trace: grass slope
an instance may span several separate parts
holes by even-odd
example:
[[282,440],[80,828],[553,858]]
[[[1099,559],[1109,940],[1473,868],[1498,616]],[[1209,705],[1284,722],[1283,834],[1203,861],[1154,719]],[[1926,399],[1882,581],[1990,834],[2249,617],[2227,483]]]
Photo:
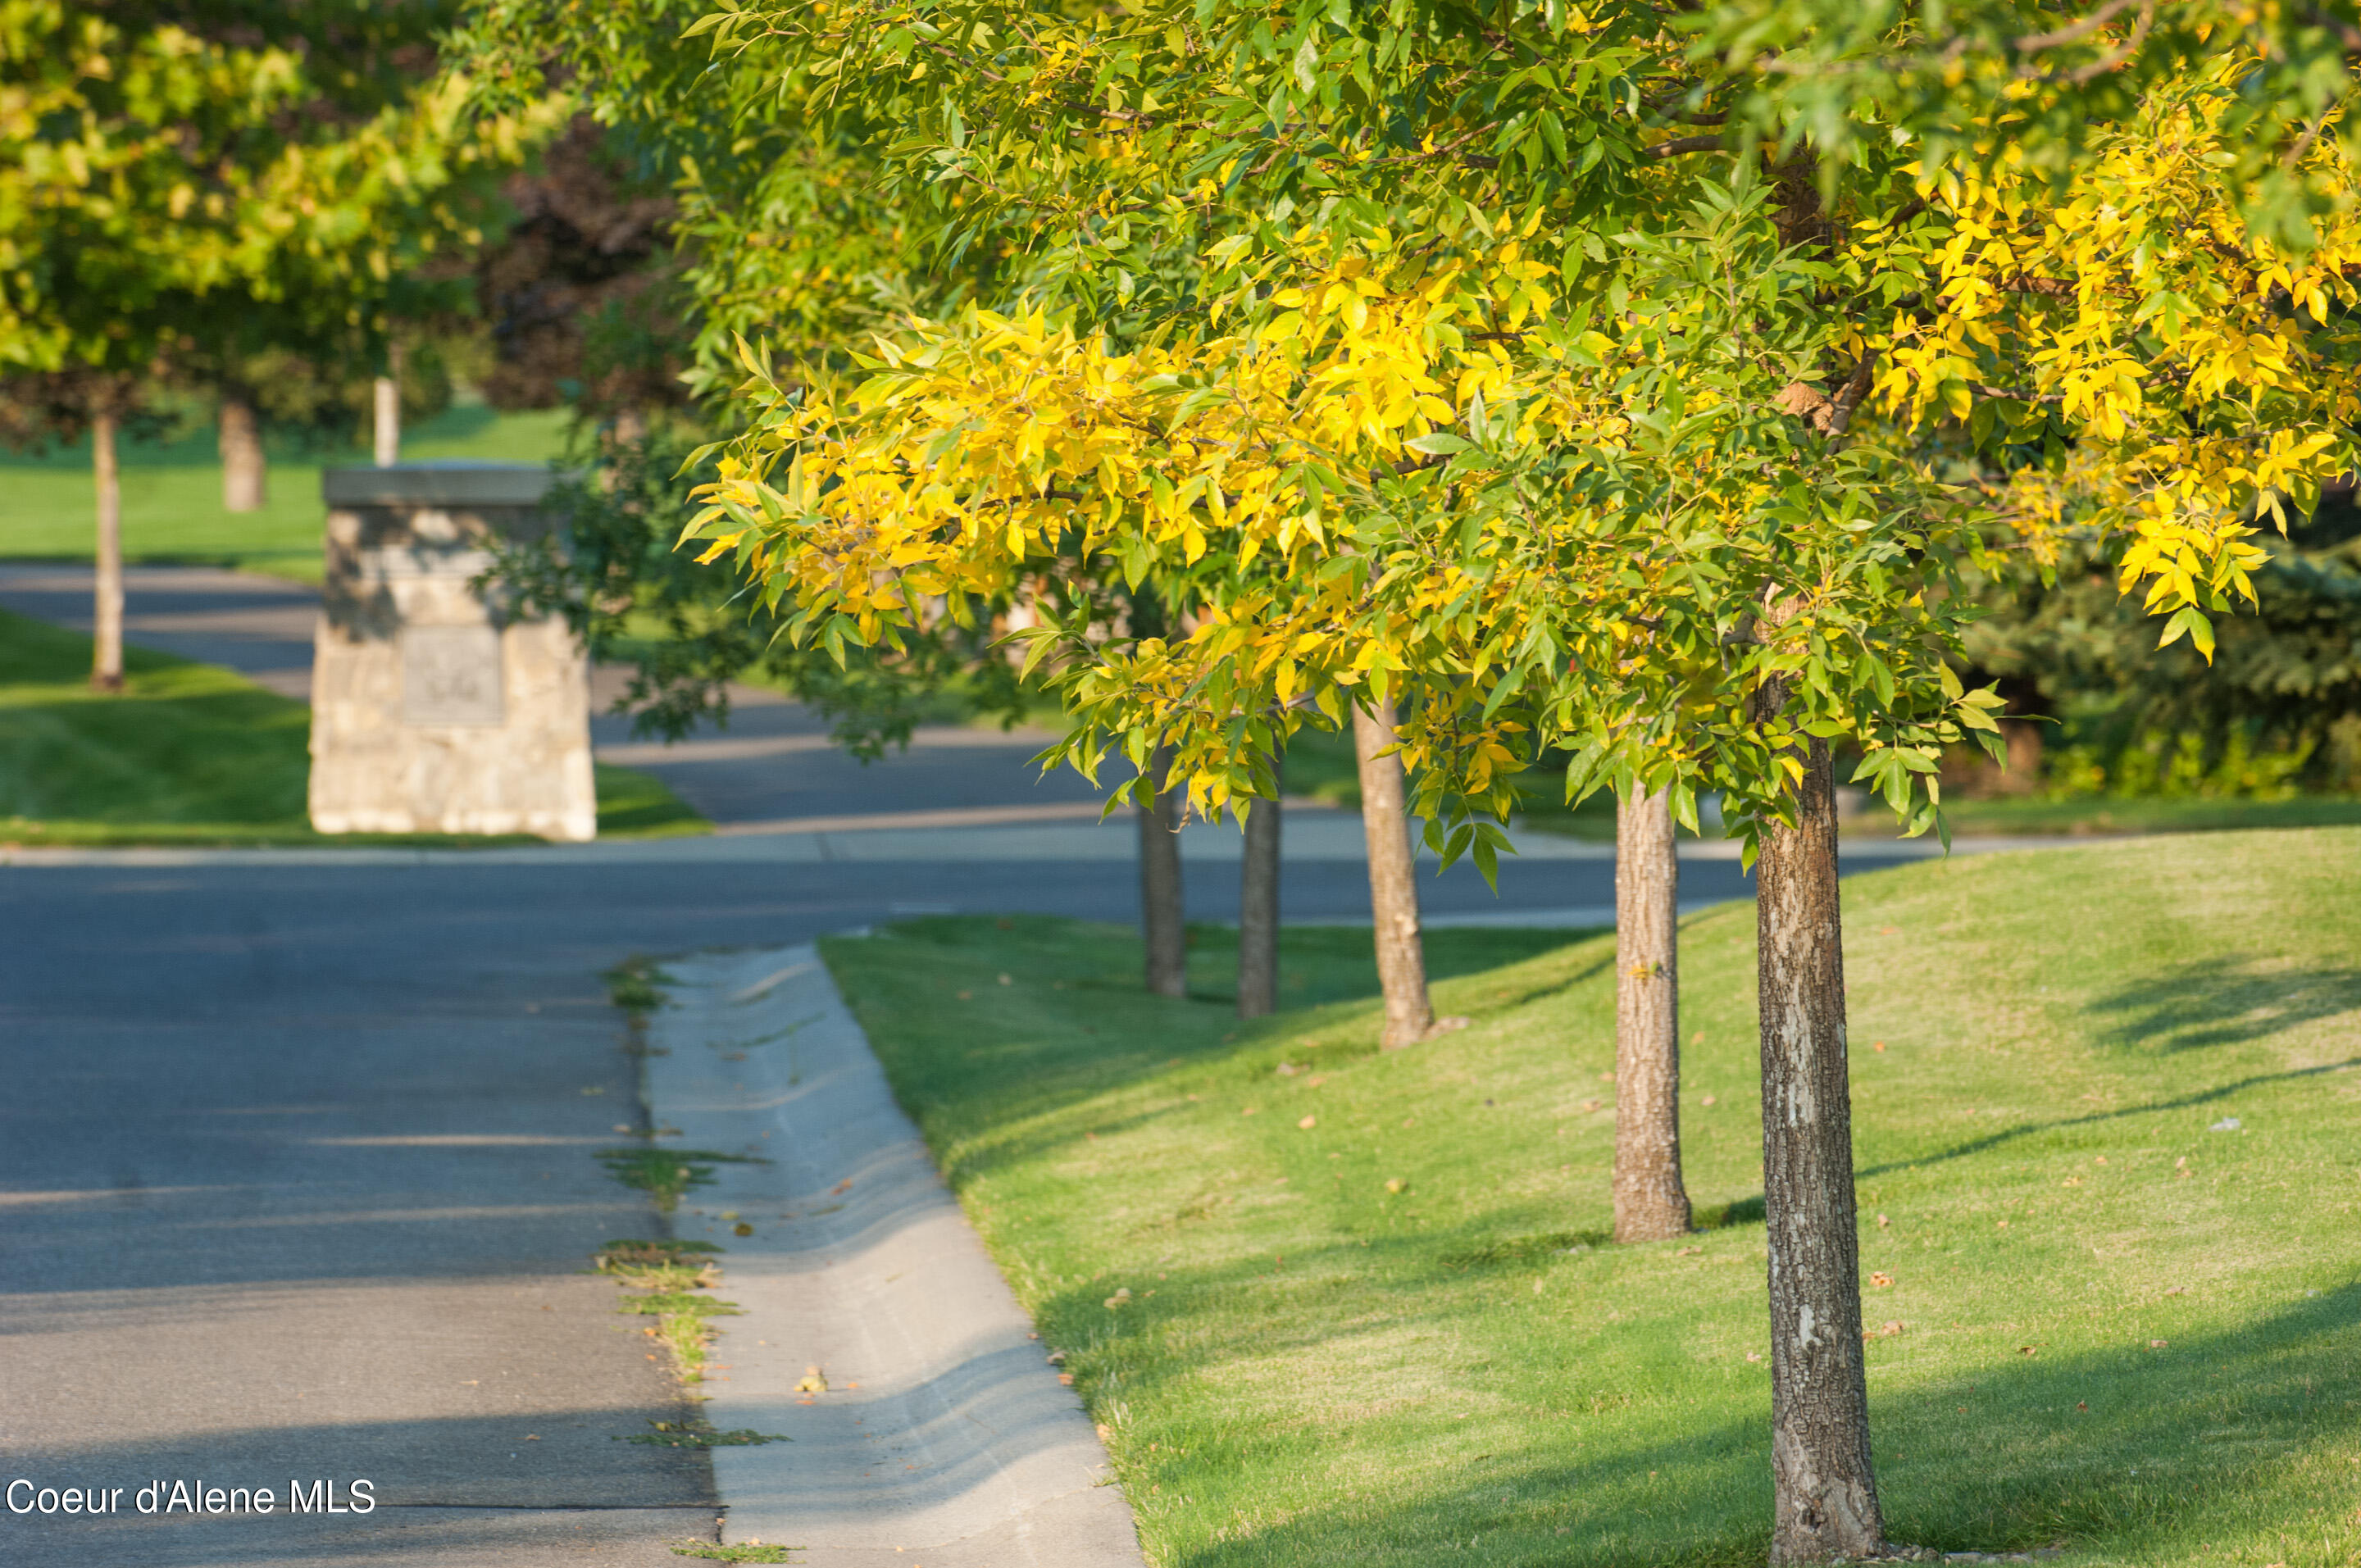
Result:
[[[24,844],[445,844],[469,846],[538,840],[431,836],[317,835],[305,820],[309,709],[225,669],[127,647],[126,691],[113,697],[94,694],[86,684],[92,647],[85,635],[0,610],[0,840]],[[601,835],[649,837],[708,831],[709,825],[648,774],[601,764],[596,771]]]
[[[1686,1147],[1690,1191],[1717,1226],[1680,1245],[1604,1246],[1612,1137],[1612,938],[1456,930],[1429,935],[1438,1006],[1472,1025],[1407,1052],[1380,1057],[1366,932],[1289,930],[1283,964],[1291,1013],[1248,1026],[1228,1016],[1225,938],[1202,932],[1188,1002],[1143,996],[1129,933],[1037,918],[920,920],[825,947],[832,969],[973,1219],[1109,1436],[1152,1560],[1162,1565],[1759,1564],[1767,1551],[1770,1497],[1752,912],[1730,905],[1684,923]],[[2361,1564],[2361,830],[2160,839],[1916,865],[1846,882],[1866,1321],[1871,1398],[1883,1497],[1893,1537],[1958,1552],[2066,1543],[2075,1563]]]
[[[121,453],[125,551],[130,562],[230,565],[308,582],[319,582],[324,517],[319,475],[324,466],[368,465],[372,457],[365,447],[329,451],[271,442],[267,505],[256,513],[230,514],[221,509],[221,470],[212,430],[190,423],[170,441],[125,443]],[[94,496],[87,440],[39,455],[0,453],[0,558],[88,561],[92,556]],[[403,444],[404,459],[465,458],[539,463],[560,455],[566,411],[503,414],[475,405],[456,407],[411,429]]]

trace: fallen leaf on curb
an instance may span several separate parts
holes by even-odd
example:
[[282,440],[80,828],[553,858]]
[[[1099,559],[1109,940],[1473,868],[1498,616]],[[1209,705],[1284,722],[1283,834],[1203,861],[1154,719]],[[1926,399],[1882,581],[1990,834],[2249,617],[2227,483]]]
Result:
[[754,1234],[754,1227],[750,1223],[741,1222],[733,1226],[733,1234],[739,1237],[750,1237]]
[[1894,1280],[1891,1275],[1882,1272],[1872,1272],[1869,1277],[1869,1283],[1874,1288],[1884,1288],[1894,1286]]
[[829,1386],[820,1367],[816,1365],[807,1365],[806,1376],[794,1386],[795,1392],[810,1394],[827,1391]]
[[1063,1386],[1071,1387],[1074,1383],[1074,1375],[1061,1372],[1058,1376],[1059,1382]]
[[853,1185],[853,1179],[848,1178],[840,1181],[831,1190],[830,1195],[840,1195],[850,1190]]
[[1311,1130],[1315,1127],[1317,1120],[1316,1115],[1307,1114],[1299,1120],[1297,1124],[1300,1130]]
[[1112,1427],[1104,1422],[1096,1423],[1095,1431],[1096,1435],[1102,1443],[1109,1442],[1114,1435]]

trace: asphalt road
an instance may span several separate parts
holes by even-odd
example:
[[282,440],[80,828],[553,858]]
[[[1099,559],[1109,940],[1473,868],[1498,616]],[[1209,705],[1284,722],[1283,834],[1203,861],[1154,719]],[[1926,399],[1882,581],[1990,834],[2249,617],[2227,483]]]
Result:
[[[673,1563],[662,1541],[712,1531],[704,1458],[613,1441],[677,1412],[666,1381],[606,1280],[581,1272],[600,1240],[652,1233],[656,1219],[589,1157],[637,1118],[635,1074],[597,974],[631,952],[797,941],[919,908],[1025,908],[1127,921],[1137,893],[1120,863],[567,861],[398,866],[16,866],[0,870],[0,1480],[127,1490],[156,1479],[284,1489],[289,1478],[373,1481],[379,1508],[368,1517],[70,1519],[0,1514],[0,1561],[142,1565],[227,1563]],[[1611,865],[1587,861],[1509,868],[1510,894],[1554,905],[1605,899]],[[1321,861],[1290,871],[1287,899],[1297,916],[1367,910],[1359,867]],[[1205,916],[1235,906],[1235,877],[1191,869],[1191,905]],[[1433,889],[1438,907],[1489,908],[1482,883],[1455,872]]]
[[[0,1562],[111,1563],[675,1564],[664,1541],[714,1534],[713,1494],[705,1456],[618,1442],[680,1411],[668,1379],[587,1258],[602,1239],[655,1233],[659,1219],[590,1157],[639,1121],[636,1071],[597,976],[623,957],[716,946],[783,947],[899,915],[942,910],[1028,910],[1131,922],[1137,894],[1128,862],[1062,849],[1121,830],[981,831],[947,854],[927,834],[846,834],[856,858],[783,852],[813,834],[327,864],[297,856],[99,856],[0,865],[0,1482],[123,1490],[120,1513],[97,1519],[0,1512]],[[1016,748],[920,747],[918,766],[861,771],[807,743],[808,718],[786,709],[736,754],[689,766],[743,768],[739,816],[906,812],[956,797],[984,811],[1038,803]],[[169,610],[133,596],[134,635],[280,674],[289,636],[240,639],[246,613],[289,631],[290,595],[179,579]],[[1612,861],[1589,857],[1508,863],[1497,897],[1465,866],[1423,884],[1430,912],[1470,920],[1612,905]],[[1333,853],[1288,864],[1283,905],[1294,920],[1367,918],[1364,869]],[[141,1486],[271,1487],[281,1508],[269,1517],[138,1516]],[[372,1483],[373,1513],[287,1515],[288,1482]],[[1235,914],[1235,865],[1200,857],[1186,871],[1193,917]],[[1733,861],[1685,864],[1687,901],[1746,895]],[[203,598],[216,590],[257,598],[243,610]],[[29,608],[20,576],[0,602]]]

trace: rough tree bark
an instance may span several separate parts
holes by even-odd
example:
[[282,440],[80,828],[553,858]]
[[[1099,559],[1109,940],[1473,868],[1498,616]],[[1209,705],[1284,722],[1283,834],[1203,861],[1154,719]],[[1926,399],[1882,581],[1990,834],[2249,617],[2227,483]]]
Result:
[[1377,957],[1386,1016],[1380,1048],[1398,1049],[1418,1042],[1432,1031],[1435,1023],[1424,970],[1420,915],[1407,816],[1405,773],[1398,754],[1378,755],[1397,743],[1395,710],[1390,701],[1355,707],[1354,728],[1368,866]]
[[401,408],[399,381],[394,376],[376,378],[373,386],[373,430],[375,464],[379,466],[390,466],[399,463],[401,441]]
[[267,467],[258,413],[250,396],[241,389],[225,389],[221,396],[218,424],[218,445],[223,469],[223,504],[225,511],[240,513],[262,510],[267,499]]
[[1661,792],[1619,802],[1615,871],[1617,940],[1616,1144],[1612,1180],[1615,1241],[1621,1243],[1656,1241],[1684,1234],[1690,1229],[1691,1207],[1682,1179],[1678,1109],[1677,861],[1669,793]]
[[113,408],[102,408],[93,413],[91,424],[93,473],[96,492],[93,686],[102,692],[118,692],[123,686],[123,641],[124,587],[121,541],[121,499],[117,448],[118,420]]
[[1241,1018],[1257,1018],[1276,1011],[1278,995],[1278,942],[1282,815],[1278,785],[1282,763],[1275,761],[1272,771],[1274,787],[1272,798],[1254,801],[1244,831],[1238,964],[1237,1013]]
[[[1179,837],[1180,794],[1160,789],[1150,806],[1137,807],[1141,902],[1147,990],[1152,994],[1179,997],[1186,995],[1186,932]],[[1150,781],[1160,783],[1166,775],[1166,758],[1159,751],[1151,762]]]
[[[1828,745],[1812,741],[1797,797],[1797,826],[1766,825],[1757,861],[1758,972],[1772,1354],[1774,1497],[1773,1563],[1814,1563],[1882,1555],[1886,1551],[1869,1438],[1861,1334],[1833,779]],[[1763,694],[1765,718],[1784,700],[1775,684]]]

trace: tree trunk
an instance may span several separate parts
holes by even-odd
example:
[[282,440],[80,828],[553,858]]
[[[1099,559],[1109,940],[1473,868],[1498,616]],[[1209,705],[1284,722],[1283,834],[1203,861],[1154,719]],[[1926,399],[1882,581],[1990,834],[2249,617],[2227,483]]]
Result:
[[116,414],[110,409],[93,413],[91,429],[96,498],[93,687],[103,692],[118,692],[123,687],[123,627],[125,600],[121,538],[121,496],[118,466]]
[[373,427],[375,464],[379,466],[390,466],[399,463],[401,444],[401,403],[399,380],[392,376],[376,378],[373,388]]
[[1691,1208],[1681,1176],[1678,1109],[1677,861],[1669,793],[1663,792],[1619,802],[1615,871],[1617,939],[1616,1145],[1613,1173],[1614,1239],[1620,1243],[1654,1241],[1685,1234],[1690,1228]]
[[241,513],[260,510],[266,503],[267,468],[257,411],[250,398],[240,389],[224,390],[219,410],[218,444],[223,468],[223,504],[225,511]]
[[1368,863],[1376,954],[1386,1013],[1380,1048],[1390,1050],[1414,1044],[1432,1031],[1434,1021],[1425,974],[1419,908],[1406,806],[1405,773],[1398,754],[1378,755],[1397,743],[1395,711],[1390,701],[1354,709],[1354,729]]
[[[1772,1355],[1774,1495],[1773,1563],[1820,1563],[1883,1554],[1885,1541],[1869,1440],[1861,1336],[1834,794],[1827,743],[1812,741],[1797,801],[1798,827],[1765,826],[1757,861],[1760,1016]],[[1780,694],[1773,686],[1767,711],[1776,711]]]
[[1282,809],[1279,797],[1283,760],[1273,762],[1273,797],[1253,802],[1244,832],[1238,962],[1237,1012],[1240,1018],[1257,1018],[1276,1011],[1278,999],[1278,945]]
[[[1186,994],[1186,937],[1182,876],[1179,839],[1179,795],[1170,789],[1159,791],[1151,806],[1137,808],[1141,900],[1147,990],[1152,994],[1180,998]],[[1166,755],[1159,751],[1151,764],[1151,783],[1161,783],[1165,774]]]

